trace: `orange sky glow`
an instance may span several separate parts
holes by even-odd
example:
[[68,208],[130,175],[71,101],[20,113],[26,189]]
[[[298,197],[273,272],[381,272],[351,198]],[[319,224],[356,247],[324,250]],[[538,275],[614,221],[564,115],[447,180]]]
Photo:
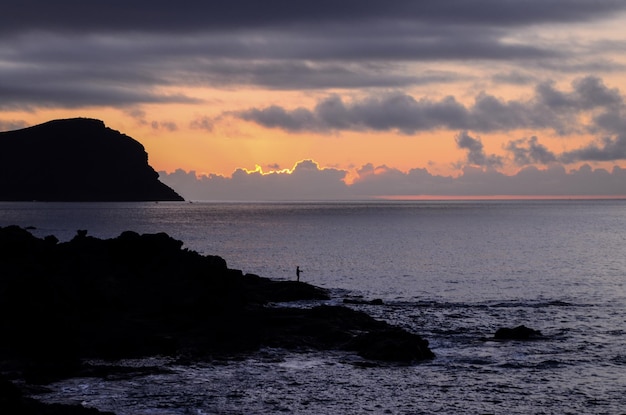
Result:
[[[389,197],[383,187],[400,192],[399,198],[457,197],[459,192],[470,197],[495,197],[510,185],[513,197],[541,196],[550,189],[543,182],[554,180],[553,194],[562,197],[597,197],[593,192],[614,197],[626,194],[618,176],[626,166],[626,31],[626,6],[603,0],[596,11],[572,2],[571,14],[560,16],[530,5],[522,15],[513,4],[502,8],[499,18],[509,21],[510,28],[487,14],[473,18],[452,10],[436,25],[420,20],[420,6],[407,3],[413,17],[393,14],[389,9],[373,10],[362,18],[337,15],[329,7],[327,23],[305,22],[298,28],[287,19],[267,24],[261,19],[246,30],[235,21],[216,28],[204,27],[201,20],[191,29],[182,24],[187,12],[175,11],[167,29],[138,21],[132,31],[102,25],[93,30],[88,26],[65,30],[61,15],[58,22],[41,20],[41,27],[15,24],[0,33],[0,76],[12,86],[0,107],[0,130],[10,130],[61,118],[84,117],[101,119],[109,127],[135,138],[145,146],[150,163],[166,183],[189,188],[188,199],[206,198],[211,190],[201,191],[197,180],[207,185],[233,186],[231,194],[239,197],[234,173],[245,172],[252,176],[290,175],[300,167],[337,190],[327,197],[340,197],[341,182],[353,191],[360,186],[358,197]],[[534,192],[527,176],[542,183]],[[292,10],[294,22],[307,19]],[[432,43],[422,41],[428,32]],[[218,198],[229,198],[225,190]],[[380,13],[390,16],[378,21]]]

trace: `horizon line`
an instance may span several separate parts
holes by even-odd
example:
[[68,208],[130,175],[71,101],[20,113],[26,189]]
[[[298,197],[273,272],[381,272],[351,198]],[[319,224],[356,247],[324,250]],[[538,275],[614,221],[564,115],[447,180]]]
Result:
[[435,201],[439,200],[443,201],[466,200],[626,200],[626,195],[383,195],[373,197],[378,200],[403,201]]

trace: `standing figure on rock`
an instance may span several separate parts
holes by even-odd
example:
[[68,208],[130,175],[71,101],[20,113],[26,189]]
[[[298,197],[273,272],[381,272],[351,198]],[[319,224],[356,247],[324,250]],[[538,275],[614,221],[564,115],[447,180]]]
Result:
[[297,282],[301,281],[300,280],[300,273],[303,271],[301,271],[299,266],[297,266],[296,271],[297,278]]

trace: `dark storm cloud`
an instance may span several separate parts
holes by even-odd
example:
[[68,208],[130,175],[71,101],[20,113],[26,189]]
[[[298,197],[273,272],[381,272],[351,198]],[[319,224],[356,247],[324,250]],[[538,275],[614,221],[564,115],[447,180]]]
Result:
[[4,32],[20,32],[26,30],[81,32],[139,31],[156,32],[191,32],[258,27],[276,27],[291,25],[330,23],[342,24],[357,21],[393,20],[447,24],[511,26],[551,22],[585,21],[624,9],[624,3],[618,0],[543,0],[523,1],[475,0],[470,2],[462,0],[434,1],[388,0],[384,2],[376,0],[318,0],[314,2],[295,2],[291,0],[275,0],[262,2],[255,0],[231,0],[227,2],[188,2],[176,4],[162,0],[87,2],[76,0],[61,0],[52,2],[41,0],[4,0],[0,20],[0,30]]
[[243,64],[241,60],[225,59],[205,60],[199,63],[190,63],[188,67],[180,67],[178,73],[180,82],[192,85],[213,85],[217,86],[242,85],[259,86],[276,90],[320,89],[331,88],[349,88],[353,89],[374,87],[397,88],[434,83],[449,83],[464,79],[460,75],[444,71],[424,71],[417,74],[402,72],[402,68],[390,63],[345,63],[279,60],[275,61],[252,61]]
[[[247,39],[187,39],[135,36],[124,38],[93,36],[79,39],[46,35],[30,35],[16,40],[0,40],[0,88],[4,93],[2,107],[53,106],[70,108],[83,105],[121,105],[160,102],[194,102],[192,97],[170,96],[153,92],[158,88],[174,86],[218,86],[239,85],[260,86],[272,89],[292,89],[387,87],[399,88],[435,82],[451,82],[459,79],[458,75],[441,71],[425,71],[418,74],[403,73],[401,67],[393,63],[316,61],[300,60],[286,52],[279,54],[255,50],[254,46],[238,47],[237,43],[246,43]],[[301,45],[297,50],[306,50],[306,45]]]
[[[619,90],[607,88],[599,78],[587,77],[573,81],[572,91],[560,91],[551,83],[543,83],[537,86],[535,96],[527,100],[504,100],[486,93],[477,95],[472,105],[464,105],[451,96],[436,101],[425,98],[418,99],[403,93],[378,94],[347,102],[338,95],[333,95],[319,101],[313,109],[301,108],[290,110],[277,106],[260,109],[254,108],[231,114],[237,117],[270,128],[281,128],[291,132],[310,131],[351,130],[398,131],[404,134],[439,129],[471,130],[481,132],[489,132],[528,128],[541,129],[548,128],[563,134],[584,128],[577,119],[582,112],[591,111],[610,112],[621,108],[624,103]],[[604,120],[604,124],[616,123],[605,116],[598,115],[598,120]]]
[[86,106],[124,106],[149,103],[199,103],[199,100],[179,94],[169,94],[155,91],[157,87],[171,85],[165,74],[169,69],[158,64],[158,58],[146,52],[133,56],[132,49],[127,50],[111,40],[105,41],[101,39],[80,39],[70,40],[49,35],[4,43],[0,38],[0,108],[60,107],[71,108]]
[[626,10],[626,3],[615,0],[532,0],[516,2],[496,0],[463,1],[357,0],[304,2],[288,0],[263,1],[251,0],[234,0],[227,2],[188,2],[180,4],[158,0],[90,2],[71,0],[49,1],[5,0],[0,15],[0,81],[4,91],[10,86],[15,92],[4,98],[3,107],[36,105],[67,107],[82,105],[124,105],[135,103],[178,101],[187,97],[168,97],[152,92],[157,88],[174,85],[224,87],[235,85],[249,85],[277,89],[341,88],[381,87],[398,88],[429,82],[450,82],[456,79],[454,75],[408,73],[403,65],[411,63],[497,61],[547,65],[562,61],[561,70],[571,66],[572,55],[564,48],[541,42],[526,43],[506,41],[510,34],[532,25],[593,21]]
[[88,106],[105,106],[109,105],[122,106],[149,103],[199,103],[199,100],[176,94],[171,95],[159,94],[146,90],[125,88],[127,87],[102,86],[87,84],[76,85],[72,84],[62,84],[46,83],[42,85],[0,85],[0,109],[29,109],[33,107],[53,107],[76,108]]

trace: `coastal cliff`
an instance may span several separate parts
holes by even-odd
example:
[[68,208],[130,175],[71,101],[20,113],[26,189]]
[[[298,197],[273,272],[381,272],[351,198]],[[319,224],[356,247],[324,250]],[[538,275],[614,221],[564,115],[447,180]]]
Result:
[[104,122],[94,119],[77,118],[57,120],[18,130],[0,133],[0,201],[183,201],[182,197],[173,190],[158,180],[158,174],[148,163],[148,156],[143,146],[132,138],[105,126]]

